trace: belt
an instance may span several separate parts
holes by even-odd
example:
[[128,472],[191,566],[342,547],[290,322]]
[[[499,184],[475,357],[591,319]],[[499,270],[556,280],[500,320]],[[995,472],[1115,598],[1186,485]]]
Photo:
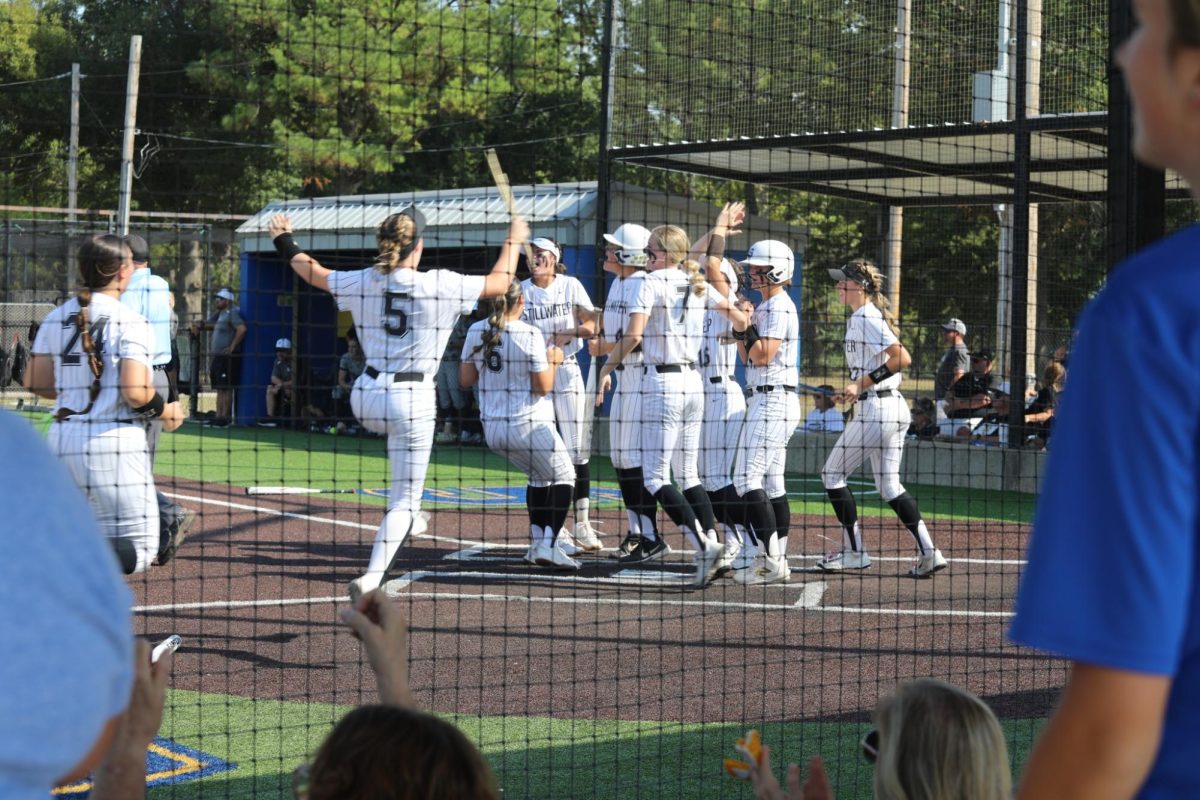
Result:
[[686,364],[676,364],[646,365],[643,372],[648,373],[652,366],[658,374],[669,373],[682,373],[685,369],[690,370],[694,368],[693,364],[690,363]]
[[764,385],[752,388],[755,393],[767,393],[778,390],[788,392],[792,392],[796,391],[796,387],[787,385]]
[[873,396],[876,397],[886,397],[894,395],[899,396],[899,392],[897,390],[889,389],[880,389],[882,390],[867,391],[860,394],[858,400],[863,401]]
[[724,381],[728,381],[732,382],[734,380],[732,377],[720,376],[713,376],[708,378],[708,382],[712,384],[719,384]]
[[[422,382],[426,379],[424,373],[411,371],[409,372],[400,372],[392,373],[392,382]],[[365,368],[365,372],[371,379],[376,379],[382,374],[375,368],[369,366]]]
[[171,361],[166,363],[153,365],[153,371],[165,371],[169,368]]

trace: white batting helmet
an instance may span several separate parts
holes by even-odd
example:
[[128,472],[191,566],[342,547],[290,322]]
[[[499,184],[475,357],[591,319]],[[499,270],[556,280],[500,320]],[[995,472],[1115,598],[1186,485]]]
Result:
[[647,249],[651,235],[650,231],[643,226],[632,223],[626,223],[617,228],[613,234],[603,234],[604,240],[617,248],[614,254],[617,262],[625,266],[647,266],[649,262],[649,256]]
[[742,263],[759,266],[769,266],[770,270],[764,274],[770,284],[783,284],[791,280],[794,272],[794,255],[789,246],[779,240],[762,240],[752,245],[747,256]]

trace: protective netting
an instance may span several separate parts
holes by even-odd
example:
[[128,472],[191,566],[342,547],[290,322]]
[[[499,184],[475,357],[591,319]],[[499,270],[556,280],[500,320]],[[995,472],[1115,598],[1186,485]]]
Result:
[[[10,0],[0,13],[0,402],[27,417],[70,471],[68,491],[84,490],[127,575],[135,633],[156,642],[180,634],[162,725],[146,765],[151,797],[290,797],[295,767],[314,758],[337,721],[358,705],[402,700],[337,615],[352,594],[380,585],[409,625],[408,642],[390,639],[391,664],[408,663],[413,704],[453,723],[483,752],[505,797],[748,797],[751,790],[722,771],[747,729],[759,729],[778,767],[822,755],[839,798],[872,797],[872,769],[859,748],[878,704],[909,679],[934,676],[980,695],[999,719],[1008,753],[993,747],[991,768],[1019,770],[1065,678],[1065,667],[1005,638],[1077,317],[1111,268],[1109,106],[1109,3],[1093,0],[719,2],[715,0],[435,2],[431,0],[215,0],[148,4]],[[407,755],[430,737],[407,721],[359,719],[378,774],[312,764],[313,796],[381,796],[380,788],[318,790],[321,775],[415,782]],[[158,387],[187,420],[162,435],[143,417]],[[1176,175],[1166,174],[1166,230],[1195,219]],[[895,323],[861,321],[864,295],[871,310],[889,304]],[[440,752],[420,756],[460,776],[472,769]],[[892,375],[883,352],[896,343],[912,358]],[[97,353],[104,365],[94,409],[85,412]],[[142,272],[121,273],[124,232]],[[99,297],[80,326],[80,282]],[[329,758],[355,758],[343,740]]]

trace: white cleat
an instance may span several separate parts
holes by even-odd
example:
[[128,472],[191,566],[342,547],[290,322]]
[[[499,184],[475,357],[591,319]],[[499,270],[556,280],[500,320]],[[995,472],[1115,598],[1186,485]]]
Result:
[[918,578],[930,578],[935,573],[944,569],[948,566],[948,561],[939,550],[935,549],[932,553],[919,557],[914,565],[909,572],[910,576]]
[[536,565],[553,569],[565,569],[576,570],[580,569],[580,564],[558,547],[553,545],[540,544],[533,548],[533,558]]
[[578,555],[582,551],[568,531],[564,528],[560,530],[558,537],[555,540],[555,545],[567,555],[572,556]]
[[823,571],[832,572],[854,569],[865,569],[871,566],[871,559],[865,551],[856,551],[844,550],[826,556],[817,562],[816,566]]
[[753,543],[747,542],[741,545],[731,565],[732,569],[736,571],[745,570],[750,568],[755,565],[758,554],[757,548]]
[[693,581],[693,585],[699,588],[704,587],[716,577],[725,549],[723,545],[708,542],[705,550],[696,553],[695,560],[696,570]]
[[764,585],[789,582],[790,578],[790,569],[786,557],[772,557],[765,554],[759,554],[751,567],[734,573],[734,581],[743,585]]
[[580,522],[575,525],[574,532],[574,540],[577,547],[580,552],[589,553],[599,552],[603,550],[603,543],[594,529],[589,522]]
[[523,562],[533,565],[536,564],[536,553],[538,546],[535,542],[528,549],[522,557]]

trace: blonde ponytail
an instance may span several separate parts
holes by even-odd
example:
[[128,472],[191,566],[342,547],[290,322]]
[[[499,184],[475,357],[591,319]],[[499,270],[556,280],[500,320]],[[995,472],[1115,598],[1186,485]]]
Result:
[[707,284],[706,274],[701,270],[698,262],[688,259],[682,263],[681,268],[689,277],[693,294],[698,297],[704,296]]
[[885,321],[895,336],[899,339],[900,334],[898,321],[891,309],[890,302],[883,292],[883,279],[882,274],[874,263],[866,259],[856,259],[849,263],[856,265],[870,280],[870,284],[864,284],[864,292],[868,300],[879,309]]
[[485,356],[491,354],[499,345],[508,320],[507,315],[520,301],[522,294],[520,282],[514,279],[504,294],[491,300],[492,307],[488,319],[488,328],[483,334],[481,343],[471,352],[472,357],[483,349]]
[[398,213],[389,216],[381,223],[377,231],[377,240],[379,251],[373,265],[384,274],[389,274],[397,268],[402,260],[412,252],[415,238],[416,228],[414,220],[406,214]]

